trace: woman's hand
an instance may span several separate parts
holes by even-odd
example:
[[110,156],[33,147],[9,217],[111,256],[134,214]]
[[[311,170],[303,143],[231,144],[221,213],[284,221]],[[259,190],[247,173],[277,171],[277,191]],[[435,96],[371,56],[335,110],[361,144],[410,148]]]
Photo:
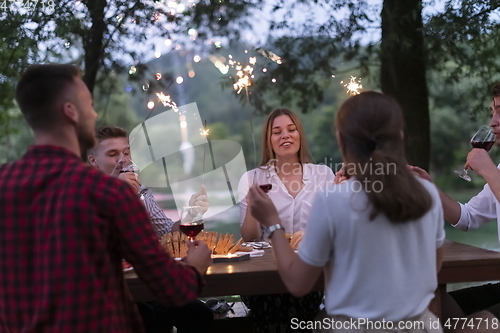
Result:
[[248,208],[252,216],[261,223],[264,227],[268,227],[281,222],[276,208],[273,203],[269,197],[258,185],[254,184],[249,190],[248,195]]
[[335,177],[333,181],[334,184],[340,184],[345,181],[348,180],[348,177],[344,175],[344,168],[342,165],[342,167],[339,171],[335,173]]

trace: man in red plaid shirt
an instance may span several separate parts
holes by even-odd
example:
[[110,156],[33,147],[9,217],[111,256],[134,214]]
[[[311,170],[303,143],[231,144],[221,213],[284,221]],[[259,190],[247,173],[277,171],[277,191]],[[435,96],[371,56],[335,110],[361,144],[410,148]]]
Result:
[[123,257],[133,265],[138,275],[161,301],[170,306],[181,306],[197,298],[203,285],[203,276],[210,263],[210,251],[204,243],[196,242],[190,246],[185,265],[177,263],[161,248],[151,224],[147,222],[148,214],[133,189],[124,182],[104,174],[95,168],[87,165],[81,159],[82,153],[95,144],[94,125],[97,116],[92,105],[92,96],[82,80],[76,67],[69,65],[36,65],[29,68],[23,75],[17,86],[16,99],[23,114],[34,133],[35,143],[20,160],[0,167],[0,320],[0,332],[69,332],[73,333],[106,332],[145,332],[137,310],[124,282],[121,262]]

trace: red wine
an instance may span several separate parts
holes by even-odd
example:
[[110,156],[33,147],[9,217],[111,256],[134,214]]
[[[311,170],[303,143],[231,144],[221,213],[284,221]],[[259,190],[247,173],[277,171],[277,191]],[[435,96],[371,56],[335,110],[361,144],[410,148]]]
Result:
[[268,193],[272,188],[272,184],[265,184],[263,185],[259,185],[262,190],[266,193]]
[[204,225],[202,221],[201,223],[184,225],[182,223],[179,227],[180,231],[184,233],[187,236],[191,238],[195,238],[204,228]]
[[471,144],[473,148],[479,148],[487,150],[485,151],[490,151],[493,146],[495,142],[493,141],[487,141],[481,142],[475,141],[471,141]]

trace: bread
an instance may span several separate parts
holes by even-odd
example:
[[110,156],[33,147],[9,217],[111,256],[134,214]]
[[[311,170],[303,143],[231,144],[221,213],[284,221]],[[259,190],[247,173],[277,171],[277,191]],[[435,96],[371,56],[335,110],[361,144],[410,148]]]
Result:
[[160,243],[163,248],[173,257],[174,255],[172,244],[172,234],[168,233],[166,234],[164,234],[160,240]]
[[292,235],[290,242],[291,247],[295,250],[297,249],[299,244],[301,241],[304,234],[304,232],[303,230],[299,230]]
[[230,254],[234,254],[237,250],[238,252],[238,249],[243,242],[243,240],[241,237],[237,242],[237,243],[232,246],[229,250],[228,253]]
[[[233,254],[237,251],[245,251],[249,252],[254,249],[251,247],[242,247],[243,240],[241,237],[234,245],[234,235],[228,233],[226,234],[220,234],[216,232],[212,232],[202,231],[197,235],[196,239],[205,242],[209,248],[213,251],[213,254],[224,255]],[[187,246],[188,238],[183,233],[176,231],[177,232],[164,234],[160,240],[161,246],[173,257],[178,258],[187,256]]]
[[240,245],[237,251],[248,252],[249,252],[253,251],[253,247],[251,246],[244,246]]

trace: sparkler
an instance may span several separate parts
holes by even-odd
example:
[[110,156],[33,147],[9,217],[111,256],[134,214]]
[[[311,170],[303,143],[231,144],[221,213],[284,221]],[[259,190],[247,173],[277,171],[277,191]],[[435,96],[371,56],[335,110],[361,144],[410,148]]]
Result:
[[[205,143],[204,148],[203,158],[202,177],[202,186],[204,183],[204,175],[205,163],[206,149],[207,143]],[[207,121],[205,118],[204,125],[204,130],[200,129],[200,134],[203,136],[208,137],[209,131],[209,129],[207,129]]]
[[[351,96],[355,95],[360,94],[362,88],[361,79],[351,75],[349,83],[345,84],[344,87],[346,87],[347,91],[347,93],[351,95]],[[340,82],[343,83],[343,81]]]
[[156,95],[161,103],[166,107],[170,107],[176,112],[178,112],[178,108],[176,104],[172,99],[170,95],[166,95],[162,92],[158,93],[156,93]]
[[[249,64],[245,66],[238,62],[233,61],[231,55],[229,55],[230,60],[229,61],[230,66],[236,69],[236,75],[239,79],[233,83],[233,87],[237,94],[240,94],[243,89],[247,90],[247,87],[252,85],[251,79],[254,78],[252,65],[256,65],[256,57],[249,57]],[[248,98],[248,91],[247,96]]]
[[[257,58],[255,57],[249,57],[248,64],[244,65],[239,62],[234,61],[232,55],[229,55],[229,66],[236,70],[236,75],[238,79],[233,83],[233,87],[237,94],[240,94],[243,89],[245,89],[247,101],[249,105],[249,95],[248,88],[252,83],[251,79],[255,78],[254,77],[253,72],[254,68],[252,66],[256,64]],[[256,147],[252,116],[252,112],[253,111],[249,110],[250,125],[251,127],[253,146],[254,165],[255,167],[256,155]]]
[[[165,106],[171,107],[175,112],[178,112],[178,108],[177,105],[172,99],[170,95],[166,95],[162,92],[158,93],[156,93],[157,97],[158,97],[160,102]],[[131,146],[135,139],[135,138],[140,131],[140,127],[138,127],[138,129],[133,136],[131,132],[129,135],[129,147]],[[112,171],[111,174],[113,174],[123,158],[124,152],[121,152],[120,155],[121,155],[119,160]],[[142,122],[144,124],[145,121],[148,120],[154,110],[154,108],[149,109],[151,110]],[[172,80],[169,85],[165,88],[167,89],[173,84]],[[149,88],[149,84],[145,84],[148,88]],[[143,88],[144,90],[144,85]]]

